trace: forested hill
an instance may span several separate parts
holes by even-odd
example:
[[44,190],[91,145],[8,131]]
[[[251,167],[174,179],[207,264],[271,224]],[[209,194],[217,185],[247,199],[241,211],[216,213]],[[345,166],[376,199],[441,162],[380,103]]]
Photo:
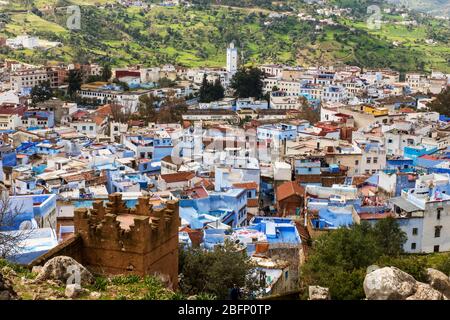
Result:
[[[62,42],[62,46],[44,50],[37,50],[0,48],[0,56],[36,63],[54,62],[95,62],[108,61],[117,66],[140,63],[148,66],[170,63],[191,67],[200,66],[225,66],[225,46],[234,39],[239,49],[241,61],[245,63],[279,63],[308,65],[345,63],[368,67],[389,67],[402,71],[428,70],[435,69],[450,72],[450,41],[448,21],[428,18],[412,13],[403,16],[399,13],[383,13],[383,23],[380,29],[369,29],[367,22],[369,15],[364,11],[359,14],[346,14],[335,10],[330,14],[326,14],[320,9],[331,8],[325,1],[309,4],[299,0],[291,0],[272,2],[264,0],[192,0],[190,6],[162,7],[159,0],[146,1],[152,6],[145,8],[135,6],[125,7],[114,0],[15,0],[0,0],[1,37],[9,38],[22,34],[36,35],[42,39]],[[66,5],[81,5],[81,30],[68,30]],[[334,2],[339,1],[341,6],[358,0],[328,0]],[[416,24],[408,25],[411,20]]]
[[367,7],[371,5],[391,5],[401,7],[403,7],[421,12],[428,13],[436,15],[448,15],[450,11],[450,1],[446,0],[328,0],[328,2],[335,4],[341,7],[348,8],[353,8],[358,10],[362,10]]

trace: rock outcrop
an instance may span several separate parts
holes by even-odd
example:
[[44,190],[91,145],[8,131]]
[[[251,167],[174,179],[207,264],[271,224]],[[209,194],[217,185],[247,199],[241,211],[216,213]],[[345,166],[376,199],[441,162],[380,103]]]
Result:
[[402,300],[414,294],[416,281],[412,276],[395,267],[385,267],[373,271],[366,275],[364,282],[364,291],[368,300]]
[[74,284],[78,274],[80,278],[80,284],[84,286],[85,285],[90,284],[94,282],[94,278],[92,274],[83,266],[71,257],[63,256],[58,256],[46,262],[42,268],[37,276],[35,281],[38,282],[48,280],[57,280],[61,281],[66,284],[70,277]]
[[450,287],[449,277],[436,269],[427,269],[428,279],[429,284],[416,281],[411,275],[395,267],[380,268],[368,273],[364,280],[364,291],[368,300],[438,300],[449,299],[446,295]]
[[442,293],[434,289],[428,284],[417,282],[416,285],[415,293],[412,295],[406,298],[406,300],[441,300],[444,298],[443,297]]
[[326,288],[318,286],[309,286],[309,300],[330,300],[329,288]]
[[7,278],[3,276],[2,272],[0,272],[0,300],[17,300],[18,296],[14,290],[10,282]]
[[427,281],[431,286],[432,287],[443,294],[447,299],[450,299],[450,277],[446,275],[442,272],[438,270],[430,268],[428,268],[427,271]]

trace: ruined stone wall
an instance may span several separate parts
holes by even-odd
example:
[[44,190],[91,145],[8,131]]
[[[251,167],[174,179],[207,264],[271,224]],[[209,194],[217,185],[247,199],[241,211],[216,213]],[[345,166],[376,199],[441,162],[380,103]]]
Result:
[[164,208],[153,208],[148,197],[140,197],[135,208],[127,209],[121,198],[121,194],[111,194],[108,202],[104,208],[101,201],[94,203],[94,208],[90,210],[83,208],[77,209],[74,216],[75,232],[79,234],[83,241],[82,259],[84,264],[94,272],[102,274],[115,274],[132,273],[142,275],[160,274],[175,288],[178,280],[178,238],[179,216],[178,202],[169,200]]

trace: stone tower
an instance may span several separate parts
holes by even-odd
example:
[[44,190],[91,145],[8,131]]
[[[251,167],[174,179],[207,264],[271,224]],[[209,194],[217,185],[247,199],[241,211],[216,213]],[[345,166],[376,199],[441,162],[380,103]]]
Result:
[[80,208],[76,210],[74,215],[75,231],[82,237],[82,260],[84,265],[96,273],[103,274],[124,274],[131,273],[141,275],[159,275],[170,284],[173,288],[177,288],[178,276],[178,243],[179,209],[177,201],[168,201],[164,208],[153,208],[148,197],[140,197],[135,208],[130,209],[126,207],[121,194],[117,193],[109,195],[109,201],[104,207],[102,201],[95,202],[92,209]]
[[234,41],[233,43],[232,41],[227,49],[227,64],[226,71],[232,74],[236,73],[238,68],[238,52],[234,45]]

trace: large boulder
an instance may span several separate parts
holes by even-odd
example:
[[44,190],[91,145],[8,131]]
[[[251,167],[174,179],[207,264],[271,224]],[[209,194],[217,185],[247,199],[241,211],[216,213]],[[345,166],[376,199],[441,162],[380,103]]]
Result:
[[63,256],[58,256],[46,262],[40,271],[35,280],[38,282],[48,280],[57,280],[61,281],[66,284],[70,279],[70,283],[75,283],[78,275],[80,276],[80,284],[84,286],[85,285],[90,284],[94,282],[94,278],[92,274],[83,266],[71,257]]
[[450,299],[450,280],[449,276],[438,270],[432,268],[428,268],[427,271],[427,281],[431,286],[432,287],[440,292],[442,292],[444,296],[448,299]]
[[19,299],[17,294],[14,290],[10,282],[7,278],[3,276],[2,272],[0,272],[0,300],[15,300]]
[[309,286],[309,300],[330,300],[329,288],[326,288],[318,286]]
[[415,288],[415,293],[412,295],[406,298],[406,300],[441,300],[444,298],[443,297],[442,293],[434,289],[428,284],[417,282]]
[[416,280],[410,275],[395,267],[385,267],[383,268],[377,269],[367,274],[364,280],[364,291],[368,300],[403,300],[415,293],[416,287]]

